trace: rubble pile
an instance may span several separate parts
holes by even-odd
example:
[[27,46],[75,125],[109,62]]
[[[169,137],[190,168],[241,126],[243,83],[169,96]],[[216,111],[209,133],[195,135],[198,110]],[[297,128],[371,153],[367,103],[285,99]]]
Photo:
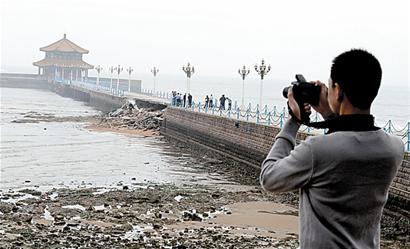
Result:
[[154,111],[147,109],[142,108],[138,108],[135,104],[127,103],[120,108],[101,117],[98,126],[108,128],[125,128],[129,129],[152,130],[159,130],[162,119],[163,111]]

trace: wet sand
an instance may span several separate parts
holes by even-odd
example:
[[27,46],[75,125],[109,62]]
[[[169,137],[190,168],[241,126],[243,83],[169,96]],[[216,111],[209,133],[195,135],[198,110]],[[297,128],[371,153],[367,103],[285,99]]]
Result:
[[148,137],[158,136],[160,135],[159,131],[153,130],[146,130],[132,129],[117,127],[102,127],[98,125],[97,125],[94,120],[93,122],[89,122],[89,123],[86,127],[87,129],[98,132],[111,132],[129,136]]

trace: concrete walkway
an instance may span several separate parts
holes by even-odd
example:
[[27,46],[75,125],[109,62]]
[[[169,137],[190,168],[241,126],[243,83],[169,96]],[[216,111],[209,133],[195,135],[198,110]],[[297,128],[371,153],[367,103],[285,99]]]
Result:
[[129,99],[133,99],[136,98],[140,100],[157,103],[159,104],[166,105],[166,106],[170,105],[171,100],[169,100],[162,98],[158,97],[135,93],[125,92],[123,96]]

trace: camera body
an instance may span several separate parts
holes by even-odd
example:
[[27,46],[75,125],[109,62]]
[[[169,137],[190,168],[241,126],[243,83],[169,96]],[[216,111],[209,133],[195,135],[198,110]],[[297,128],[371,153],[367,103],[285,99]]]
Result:
[[304,102],[313,105],[318,105],[320,98],[321,87],[306,81],[302,74],[295,75],[296,81],[292,82],[291,86],[283,88],[283,96],[288,99],[288,92],[291,87],[292,89],[294,98],[298,104],[301,112],[301,121],[306,124],[310,122],[309,116],[304,110]]

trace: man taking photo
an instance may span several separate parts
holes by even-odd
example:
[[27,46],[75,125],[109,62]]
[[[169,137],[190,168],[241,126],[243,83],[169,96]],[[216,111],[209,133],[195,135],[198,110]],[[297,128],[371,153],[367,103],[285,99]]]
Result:
[[377,94],[380,86],[382,73],[381,67],[377,59],[365,50],[355,49],[339,54],[333,61],[328,86],[320,82],[313,82],[321,88],[319,105],[312,107],[323,116],[329,126],[328,134],[310,137],[296,146],[295,138],[300,125],[297,120],[301,120],[301,111],[310,112],[310,107],[307,103],[304,110],[300,110],[291,89],[288,94],[291,117],[277,136],[274,144],[262,165],[260,180],[262,186],[265,190],[275,192],[286,192],[300,189],[300,248],[380,248],[380,221],[383,209],[388,197],[388,190],[403,159],[404,149],[403,143],[398,137],[388,134],[374,125],[374,118],[371,114],[371,105]]

